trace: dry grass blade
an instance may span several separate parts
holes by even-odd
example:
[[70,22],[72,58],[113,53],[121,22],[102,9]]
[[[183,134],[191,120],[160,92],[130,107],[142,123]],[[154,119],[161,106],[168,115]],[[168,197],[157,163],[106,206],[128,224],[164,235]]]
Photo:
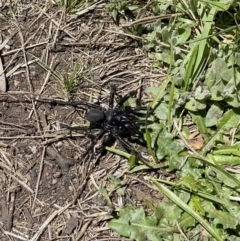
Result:
[[166,19],[177,17],[182,15],[182,13],[176,13],[174,14],[170,14],[162,16],[152,16],[144,18],[139,19],[127,24],[123,24],[122,27],[129,27],[139,24],[146,24],[154,22],[157,20],[161,20]]
[[60,208],[62,209],[57,210],[48,217],[47,219],[42,225],[39,229],[37,233],[29,240],[32,241],[37,241],[44,231],[54,218],[55,218],[59,215],[61,214],[72,205],[70,204],[66,205],[67,206]]
[[7,88],[6,79],[4,72],[4,70],[1,55],[0,58],[0,91],[2,92],[6,92]]

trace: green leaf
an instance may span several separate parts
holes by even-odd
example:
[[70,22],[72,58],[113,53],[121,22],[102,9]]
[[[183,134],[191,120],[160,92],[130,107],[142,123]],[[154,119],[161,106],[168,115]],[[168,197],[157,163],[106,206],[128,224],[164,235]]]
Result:
[[179,156],[179,152],[181,152],[184,148],[184,146],[181,142],[174,140],[174,136],[166,130],[166,128],[164,124],[158,124],[154,123],[156,124],[149,125],[149,129],[151,129],[150,133],[151,133],[152,144],[152,148],[155,150],[158,160],[162,160],[163,158],[167,158],[170,170],[177,168],[180,165],[181,161],[181,157]]
[[198,86],[195,91],[194,96],[195,99],[198,100],[207,100],[211,98],[211,93],[208,87],[206,86]]
[[233,178],[234,178],[234,176],[228,173],[227,172],[227,176],[224,172],[222,172],[217,169],[213,167],[212,168],[216,175],[219,181],[223,183],[227,186],[233,188],[238,188],[239,186]]
[[235,112],[236,111],[230,110],[229,109],[217,123],[217,129],[214,134],[211,137],[203,148],[202,151],[204,152],[208,152],[214,145],[216,141],[220,139],[222,134],[226,132],[229,132],[230,129],[238,127],[237,126],[239,121],[240,115]]
[[130,171],[133,167],[134,169],[134,165],[135,166],[137,162],[137,158],[135,156],[131,155],[129,158],[129,169]]
[[161,120],[167,120],[168,114],[168,108],[166,104],[167,103],[161,103],[155,110],[154,112],[157,118]]
[[152,169],[150,170],[155,169],[159,169],[163,168],[167,166],[166,163],[148,163],[148,165],[138,165],[129,170],[129,173],[133,173],[137,172]]
[[191,111],[205,110],[204,109],[206,108],[206,104],[205,101],[199,101],[192,97],[193,98],[190,98],[188,102],[185,104],[185,108]]
[[219,235],[215,229],[207,222],[197,213],[193,210],[184,202],[171,191],[167,188],[161,184],[155,179],[153,179],[153,181],[157,188],[162,192],[171,200],[177,205],[181,208],[186,212],[200,223],[215,239],[219,241],[223,241],[223,240]]
[[204,4],[200,3],[201,8],[202,12],[201,14],[202,16],[202,21],[204,22],[204,26],[201,33],[201,38],[204,38],[203,39],[196,43],[194,43],[194,47],[192,49],[192,56],[189,63],[187,67],[187,74],[184,78],[184,82],[188,84],[184,86],[186,91],[190,85],[191,82],[195,82],[195,81],[198,77],[199,74],[202,70],[204,65],[204,61],[207,60],[208,56],[206,53],[207,48],[208,50],[207,42],[207,38],[209,35],[216,12],[217,11],[213,8],[209,9]]
[[168,201],[169,202],[164,202],[159,204],[156,209],[156,216],[159,220],[163,220],[164,218],[164,222],[166,219],[168,223],[172,223],[176,220],[180,218],[183,212],[183,210],[179,208],[179,207]]
[[192,49],[187,56],[185,61],[187,62],[186,66],[186,70],[184,76],[184,90],[188,90],[188,88],[192,80],[191,79],[193,72],[194,67],[196,59],[197,59],[198,51],[198,47],[196,44]]
[[221,211],[216,209],[212,203],[208,202],[204,202],[203,205],[205,210],[208,214],[208,217],[213,219],[213,224],[217,225],[221,225],[225,228],[223,229],[236,229],[237,226],[239,222],[237,218],[235,217],[230,213]]
[[214,158],[215,163],[219,165],[232,165],[230,166],[239,165],[240,163],[240,157],[238,156],[234,156],[230,154],[228,155],[219,155],[215,154],[215,152],[212,153],[215,155],[211,155],[209,154],[208,158],[211,159],[209,158]]
[[112,206],[112,203],[110,198],[106,189],[102,187],[99,187],[99,193],[103,194],[102,195],[106,200],[108,205],[111,206]]
[[191,29],[189,25],[185,24],[181,26],[182,27],[178,29],[178,33],[177,34],[178,38],[177,41],[177,45],[180,44],[184,44],[189,38],[191,34]]
[[221,80],[221,77],[222,73],[225,73],[223,72],[228,70],[228,68],[226,62],[222,59],[218,58],[212,62],[212,69],[214,74],[215,74],[217,82],[219,80]]
[[128,6],[128,9],[131,11],[133,11],[139,8],[139,6],[137,5],[132,5]]
[[232,0],[217,0],[219,1],[213,0],[209,0],[209,4],[217,11],[224,11],[228,10],[231,5],[232,5],[234,1]]
[[198,131],[202,134],[206,134],[208,131],[208,130],[205,123],[205,111],[201,111],[200,113],[200,111],[196,113],[192,113],[191,111],[191,115],[192,119],[197,126],[198,127]]
[[163,97],[166,93],[166,90],[167,86],[171,80],[171,79],[168,75],[167,77],[158,89],[156,96],[154,96],[154,99],[151,105],[151,108],[154,109],[155,109],[158,104]]
[[193,196],[190,201],[189,203],[189,207],[191,207],[194,211],[203,216],[205,215],[205,210],[202,205],[203,199],[201,197],[197,196]]
[[223,109],[221,108],[219,104],[215,103],[213,103],[207,113],[206,118],[206,127],[216,126],[214,125],[216,125],[218,121],[221,117],[223,113]]
[[218,146],[217,149],[212,152],[215,155],[235,155],[240,157],[240,144],[234,144],[236,145],[226,146]]
[[114,9],[113,8],[111,15],[112,13],[112,16],[115,22],[117,22],[118,10]]
[[157,241],[161,240],[161,236],[167,233],[171,233],[175,231],[177,231],[177,226],[173,227],[167,226],[167,224],[158,225],[157,217],[153,216],[146,216],[144,211],[143,208],[141,208],[133,209],[132,207],[128,207],[123,210],[119,213],[119,218],[113,219],[108,223],[109,227],[119,234],[125,237],[129,237],[131,239],[139,241]]

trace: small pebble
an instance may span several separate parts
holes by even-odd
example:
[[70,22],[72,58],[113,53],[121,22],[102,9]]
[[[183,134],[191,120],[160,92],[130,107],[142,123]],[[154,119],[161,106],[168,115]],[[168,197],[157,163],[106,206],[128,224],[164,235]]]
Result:
[[35,179],[37,176],[37,172],[34,170],[30,170],[29,173],[29,175],[31,179]]
[[59,178],[63,175],[62,174],[61,172],[57,172],[53,174],[54,178]]
[[63,146],[63,144],[60,140],[60,142],[58,142],[54,145],[58,148],[59,148]]
[[74,160],[78,160],[79,158],[79,157],[76,153],[74,156]]
[[54,185],[59,181],[57,179],[53,179],[52,181],[52,185]]
[[36,154],[38,150],[37,147],[38,146],[29,146],[30,149],[33,154]]

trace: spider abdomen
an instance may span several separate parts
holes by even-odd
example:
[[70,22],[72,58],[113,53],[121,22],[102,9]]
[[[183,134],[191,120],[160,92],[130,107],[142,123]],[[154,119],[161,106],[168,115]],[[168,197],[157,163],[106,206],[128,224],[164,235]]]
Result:
[[105,113],[102,111],[98,109],[90,109],[87,113],[85,117],[90,123],[96,123],[103,122],[105,119]]

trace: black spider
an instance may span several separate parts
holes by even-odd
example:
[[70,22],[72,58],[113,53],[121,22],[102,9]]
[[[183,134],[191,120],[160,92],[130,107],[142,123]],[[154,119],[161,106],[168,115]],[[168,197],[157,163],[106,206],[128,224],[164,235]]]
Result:
[[83,155],[84,156],[92,150],[99,139],[106,133],[111,137],[116,139],[129,153],[133,152],[137,157],[141,158],[141,155],[139,155],[129,142],[124,139],[130,137],[134,137],[138,138],[138,140],[142,139],[142,134],[140,130],[141,125],[146,122],[138,119],[137,116],[143,116],[143,111],[148,109],[145,107],[125,107],[124,104],[130,97],[134,97],[136,95],[136,91],[131,91],[120,99],[114,107],[114,98],[116,91],[115,87],[112,87],[110,94],[108,108],[106,109],[98,105],[88,103],[78,102],[72,102],[72,105],[76,106],[79,104],[87,106],[89,109],[85,116],[86,120],[88,120],[90,124],[88,127],[66,127],[69,129],[91,130],[95,129],[100,130],[92,142]]

